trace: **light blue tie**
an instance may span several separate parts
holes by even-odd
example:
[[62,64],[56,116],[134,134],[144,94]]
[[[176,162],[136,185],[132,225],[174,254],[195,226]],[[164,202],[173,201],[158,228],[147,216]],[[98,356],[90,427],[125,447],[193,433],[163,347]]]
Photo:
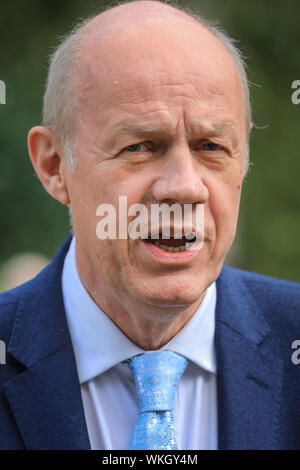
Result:
[[137,392],[139,405],[138,412],[138,420],[131,439],[130,446],[130,450],[168,450],[177,449],[174,427],[173,415],[172,411],[174,402],[174,398],[177,385],[188,363],[187,359],[176,353],[169,351],[156,351],[135,356],[129,360],[129,366],[134,376]]

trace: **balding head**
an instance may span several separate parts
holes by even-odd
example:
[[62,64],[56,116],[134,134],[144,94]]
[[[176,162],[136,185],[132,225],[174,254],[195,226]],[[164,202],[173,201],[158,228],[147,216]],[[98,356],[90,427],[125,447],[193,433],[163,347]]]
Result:
[[95,28],[99,33],[100,29],[103,33],[112,31],[113,29],[132,24],[143,23],[159,18],[166,22],[175,22],[180,20],[184,20],[190,23],[194,22],[198,23],[197,19],[193,17],[193,16],[177,6],[176,7],[159,1],[147,0],[136,0],[138,1],[124,2],[120,2],[118,6],[111,7],[89,20],[85,25],[85,31],[90,31]]
[[[248,85],[242,57],[232,40],[201,17],[195,15],[191,12],[156,1],[141,0],[121,4],[105,11],[94,17],[84,21],[74,28],[57,49],[51,58],[46,90],[44,100],[43,125],[52,129],[55,133],[68,163],[70,169],[74,169],[74,157],[76,150],[75,126],[78,121],[73,117],[78,115],[78,106],[95,72],[96,65],[93,61],[97,58],[102,60],[98,64],[98,69],[102,67],[102,72],[107,78],[105,58],[112,58],[113,46],[122,47],[125,61],[128,47],[133,46],[139,51],[140,47],[139,34],[143,37],[147,30],[152,43],[150,49],[160,49],[164,40],[164,35],[171,34],[183,50],[184,54],[189,53],[185,48],[188,40],[195,41],[199,51],[199,60],[202,55],[207,55],[206,42],[218,42],[222,44],[224,55],[230,64],[234,63],[239,79],[244,102],[245,116],[245,126],[247,134],[251,123],[251,111]],[[245,175],[248,167],[248,144],[244,171]],[[217,59],[213,54],[206,58],[212,63]],[[193,40],[190,32],[194,32]]]

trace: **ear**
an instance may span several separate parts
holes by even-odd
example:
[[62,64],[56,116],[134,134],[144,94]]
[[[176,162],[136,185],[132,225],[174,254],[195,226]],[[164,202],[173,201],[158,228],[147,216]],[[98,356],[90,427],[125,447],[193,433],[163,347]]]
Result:
[[52,130],[42,126],[36,126],[29,131],[28,138],[28,148],[32,164],[36,173],[47,192],[55,199],[65,205],[70,204],[70,201],[65,177],[66,169],[65,160],[62,155],[62,153],[56,141]]

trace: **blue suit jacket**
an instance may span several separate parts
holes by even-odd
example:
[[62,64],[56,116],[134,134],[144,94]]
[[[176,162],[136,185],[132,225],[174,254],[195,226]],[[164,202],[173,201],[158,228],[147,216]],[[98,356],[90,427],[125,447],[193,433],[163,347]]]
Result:
[[[216,334],[218,405],[218,440],[220,449],[300,449],[300,365],[294,365],[291,360],[293,340],[300,339],[300,285],[293,283],[274,279],[229,268],[224,266],[217,282]],[[0,365],[0,449],[90,449],[74,354],[67,325],[62,296],[61,276],[64,259],[70,243],[71,236],[64,243],[51,263],[34,279],[0,296],[0,337],[7,345],[6,365]]]

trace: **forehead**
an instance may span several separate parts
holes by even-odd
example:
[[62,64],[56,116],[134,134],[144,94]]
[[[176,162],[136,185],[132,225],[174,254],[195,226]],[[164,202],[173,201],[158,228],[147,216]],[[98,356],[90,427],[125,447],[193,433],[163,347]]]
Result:
[[208,31],[194,22],[190,23],[174,21],[169,22],[156,20],[138,25],[134,23],[96,31],[90,35],[81,50],[81,58],[78,65],[80,77],[80,105],[92,113],[99,111],[99,107],[107,109],[138,107],[145,103],[148,108],[159,103],[170,102],[175,105],[183,100],[191,107],[197,103],[205,102],[217,107],[228,107],[232,113],[243,114],[242,90],[236,68],[230,55],[223,44]]

